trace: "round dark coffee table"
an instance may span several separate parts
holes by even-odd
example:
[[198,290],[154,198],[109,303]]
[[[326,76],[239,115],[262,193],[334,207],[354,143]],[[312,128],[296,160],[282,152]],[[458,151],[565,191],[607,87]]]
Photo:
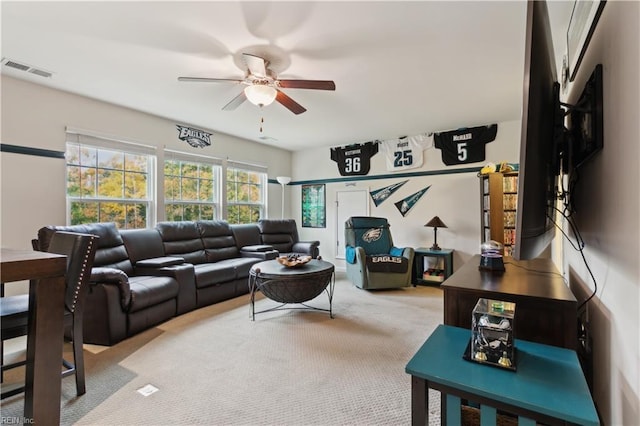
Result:
[[[332,301],[335,284],[334,265],[321,259],[313,259],[306,264],[292,268],[283,266],[275,259],[254,264],[250,271],[249,282],[252,320],[255,320],[255,314],[283,309],[308,309],[329,312],[330,317],[333,318],[332,309]],[[258,290],[268,298],[281,304],[259,312],[255,312],[255,295]],[[327,309],[310,306],[305,303],[320,295],[324,291],[328,294],[329,308]],[[289,307],[284,305],[297,304],[302,306],[296,307]]]

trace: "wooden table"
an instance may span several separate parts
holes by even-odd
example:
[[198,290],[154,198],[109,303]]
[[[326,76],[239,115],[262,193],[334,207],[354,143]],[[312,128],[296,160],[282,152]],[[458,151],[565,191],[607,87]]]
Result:
[[575,351],[516,339],[515,344],[517,352],[515,372],[464,360],[462,356],[471,336],[470,330],[440,324],[406,366],[405,372],[412,376],[412,425],[428,425],[428,388],[439,390],[443,394],[442,424],[461,424],[461,398],[480,404],[481,425],[496,424],[497,409],[519,416],[518,425],[535,426],[536,421],[551,425],[562,425],[566,422],[589,426],[599,425],[599,419]]
[[29,321],[27,343],[27,359],[24,406],[24,423],[34,423],[40,425],[59,425],[60,419],[61,375],[63,343],[63,327],[66,263],[66,256],[42,252],[16,250],[2,248],[0,252],[0,265],[1,281],[5,283],[29,280]]
[[472,311],[479,298],[495,299],[516,303],[516,314],[514,326],[514,336],[520,339],[577,350],[577,301],[550,259],[541,258],[527,261],[517,261],[509,257],[505,258],[505,272],[479,271],[480,255],[475,255],[441,285],[444,295],[444,324],[470,329],[471,323]]

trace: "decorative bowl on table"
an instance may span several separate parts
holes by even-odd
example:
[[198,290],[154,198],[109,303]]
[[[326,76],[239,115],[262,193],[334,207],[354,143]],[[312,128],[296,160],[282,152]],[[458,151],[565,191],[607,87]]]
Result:
[[302,266],[307,263],[311,260],[311,256],[291,255],[287,256],[281,256],[276,259],[281,264],[286,267],[293,268]]

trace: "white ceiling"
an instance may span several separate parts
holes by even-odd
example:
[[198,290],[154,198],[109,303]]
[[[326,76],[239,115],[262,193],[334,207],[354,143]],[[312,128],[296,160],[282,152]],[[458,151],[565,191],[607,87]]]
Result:
[[[3,74],[162,116],[178,122],[293,150],[346,144],[519,119],[521,114],[526,6],[525,1],[498,2],[469,1],[355,2],[165,2],[11,2],[2,0],[2,56],[53,73],[48,79],[2,66]],[[262,53],[271,59],[281,78],[335,80],[336,91],[282,89],[308,111],[296,116],[277,102],[262,109],[246,102],[233,112],[220,109],[245,87],[230,83],[177,82],[177,76],[240,78],[244,75],[237,57],[244,51]],[[554,3],[566,15],[572,2]],[[262,134],[259,121],[264,116]]]

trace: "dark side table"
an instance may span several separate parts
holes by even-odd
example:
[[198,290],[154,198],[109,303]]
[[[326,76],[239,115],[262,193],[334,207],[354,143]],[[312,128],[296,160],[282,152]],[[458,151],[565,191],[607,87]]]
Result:
[[[414,262],[412,274],[412,282],[415,287],[418,284],[432,284],[439,285],[453,274],[453,249],[444,249],[436,250],[421,247],[415,249]],[[433,268],[428,267],[427,262],[435,264]]]
[[[263,261],[252,266],[249,278],[251,313],[252,321],[257,313],[267,312],[284,309],[307,309],[328,312],[333,319],[332,302],[335,284],[334,265],[318,258],[298,267],[292,268],[285,267],[276,260]],[[281,304],[258,312],[255,311],[255,294],[259,291],[268,298]],[[312,306],[305,303],[319,296],[322,292],[326,292],[329,302],[328,309]],[[298,307],[285,306],[298,303]]]
[[578,348],[577,329],[577,300],[550,258],[541,258],[520,261],[510,258],[505,258],[505,271],[498,273],[479,269],[481,255],[475,255],[442,284],[444,308],[444,324],[471,329],[472,312],[479,298],[484,298],[512,302],[516,304],[517,326],[516,337],[534,342],[574,349]]

